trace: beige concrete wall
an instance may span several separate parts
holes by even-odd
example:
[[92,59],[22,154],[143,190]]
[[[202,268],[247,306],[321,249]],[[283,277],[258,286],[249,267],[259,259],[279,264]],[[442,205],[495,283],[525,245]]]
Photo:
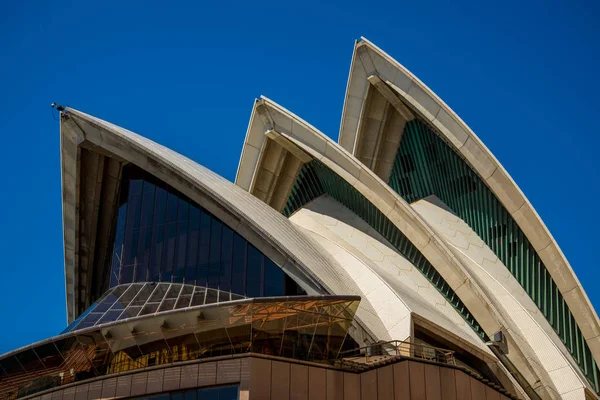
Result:
[[25,399],[32,400],[75,400],[120,399],[206,386],[240,384],[240,400],[503,400],[509,398],[459,370],[443,366],[408,360],[360,373],[345,372],[311,363],[291,363],[281,359],[257,357],[240,357],[218,361],[194,363],[115,376],[71,386]]

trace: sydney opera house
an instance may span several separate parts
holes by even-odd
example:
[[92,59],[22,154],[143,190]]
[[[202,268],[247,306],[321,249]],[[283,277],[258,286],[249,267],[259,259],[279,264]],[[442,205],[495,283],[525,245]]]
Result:
[[0,399],[71,400],[104,399],[208,399],[405,400],[599,399],[600,326],[598,316],[563,253],[525,195],[479,138],[434,92],[386,53],[364,38],[354,48],[337,143],[291,112],[263,96],[254,102],[234,184],[180,154],[130,131],[68,107],[61,111],[60,124],[64,250],[68,326],[58,335],[0,356]]

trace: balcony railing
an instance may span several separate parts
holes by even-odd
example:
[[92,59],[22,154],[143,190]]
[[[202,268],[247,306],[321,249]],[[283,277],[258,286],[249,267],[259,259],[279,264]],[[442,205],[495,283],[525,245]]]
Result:
[[423,344],[419,344],[408,341],[396,341],[380,342],[358,348],[340,352],[337,358],[331,361],[335,366],[346,369],[357,370],[364,370],[372,367],[391,362],[397,359],[406,357],[422,359],[428,361],[455,366],[456,364],[453,351]]

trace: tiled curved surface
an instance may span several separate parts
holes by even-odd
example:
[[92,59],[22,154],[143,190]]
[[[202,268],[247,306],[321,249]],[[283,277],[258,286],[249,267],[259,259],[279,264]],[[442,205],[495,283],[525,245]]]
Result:
[[586,385],[585,380],[578,368],[573,362],[568,351],[539,309],[506,267],[491,250],[463,220],[436,204],[439,200],[430,199],[417,201],[412,205],[427,221],[435,229],[442,234],[449,244],[453,246],[457,255],[462,259],[473,274],[479,280],[490,296],[512,322],[511,326],[506,328],[512,336],[521,342],[520,347],[530,347],[532,364],[537,365],[541,373],[553,384],[548,390],[556,393],[557,397],[576,391],[582,396]]
[[486,182],[527,236],[558,286],[574,316],[596,360],[600,359],[600,320],[567,260],[538,214],[511,177],[489,150],[465,123],[427,86],[394,59],[363,37],[355,46],[351,70],[348,83],[339,138],[339,143],[348,151],[352,153],[359,123],[361,109],[369,84],[367,78],[372,75],[376,75],[396,92],[400,98],[408,104],[433,126],[467,161]]
[[358,216],[329,196],[325,195],[316,199],[294,214],[289,220],[310,232],[326,250],[342,263],[374,307],[386,327],[389,339],[405,339],[410,336],[411,314],[415,314],[449,332],[464,343],[465,347],[473,347],[483,354],[482,359],[492,354],[474,331],[422,273],[400,254],[377,232]]
[[[404,200],[371,171],[363,165],[337,144],[302,119],[269,99],[264,98],[256,104],[246,138],[238,172],[238,186],[250,188],[252,182],[240,180],[246,169],[255,170],[260,158],[252,156],[252,152],[246,154],[249,148],[262,148],[265,138],[265,132],[274,129],[312,157],[319,160],[334,172],[349,183],[377,207],[418,249],[432,264],[460,297],[488,334],[492,334],[506,323],[483,292],[477,289],[477,283],[473,281],[445,243]],[[267,115],[259,115],[256,109],[260,106],[266,106]]]
[[[107,122],[72,109],[67,110],[68,119],[77,125],[68,125],[62,122],[62,136],[70,135],[76,142],[86,140],[98,147],[135,164],[169,184],[214,214],[254,245],[293,278],[310,294],[341,293],[352,293],[356,291],[355,284],[336,260],[320,252],[311,239],[295,228],[289,220],[241,188],[197,163],[167,148],[137,134]],[[68,225],[75,223],[65,218],[65,237],[70,230],[74,235],[74,229]],[[69,247],[65,245],[65,260],[74,260]],[[72,288],[67,284],[67,296],[68,300],[73,298]],[[75,159],[70,151],[63,150],[63,157]],[[66,267],[76,268],[73,262],[66,262]],[[362,326],[368,332],[368,326]],[[224,207],[228,214],[223,214]],[[364,306],[369,307],[368,300]]]
[[[268,116],[253,114],[253,123],[249,128],[244,149],[244,153],[252,141],[260,149],[266,131],[273,129],[315,159],[317,159],[352,185],[390,219],[430,261],[452,287],[489,335],[507,327],[514,331],[514,321],[506,316],[504,311],[483,288],[479,278],[469,268],[466,261],[456,256],[454,248],[436,231],[402,198],[372,172],[339,146],[313,127],[282,107],[264,97],[258,104],[267,106]],[[550,392],[557,393],[546,370],[538,367],[531,348],[520,348],[507,355],[518,368],[528,371],[528,381],[532,384],[538,381],[543,382],[538,388],[544,396]],[[243,176],[242,171],[249,169],[254,170],[260,161],[258,157],[247,157],[243,154],[237,177]],[[252,184],[248,182],[235,182],[242,186]]]

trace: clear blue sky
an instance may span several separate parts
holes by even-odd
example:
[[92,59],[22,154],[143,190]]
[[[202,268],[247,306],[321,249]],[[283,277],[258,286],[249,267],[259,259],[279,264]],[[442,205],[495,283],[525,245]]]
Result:
[[99,2],[4,2],[0,15],[0,132],[2,143],[0,166],[3,176],[0,204],[3,216],[0,232],[0,353],[58,334],[66,325],[61,216],[61,184],[59,158],[59,127],[50,110],[51,101],[65,104],[133,130],[188,156],[233,181],[254,97],[263,94],[285,106],[336,140],[354,40],[364,35],[411,70],[453,108],[481,138],[510,173],[539,212],[573,266],[595,306],[600,306],[600,292],[597,287],[599,207],[600,137],[598,128],[600,81],[600,5],[593,1],[505,1],[494,7],[472,3],[411,1],[371,2],[244,2],[240,4],[213,2]]

